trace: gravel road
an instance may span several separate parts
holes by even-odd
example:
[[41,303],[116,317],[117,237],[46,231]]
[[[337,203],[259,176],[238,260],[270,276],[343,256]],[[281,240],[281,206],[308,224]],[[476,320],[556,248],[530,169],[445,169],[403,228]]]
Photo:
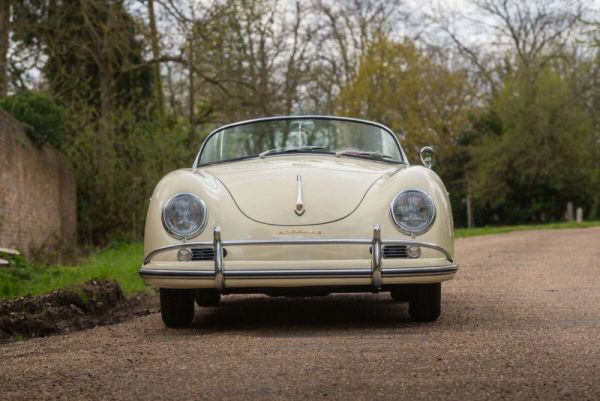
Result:
[[530,231],[457,240],[457,261],[462,266],[455,280],[443,285],[443,309],[441,318],[433,324],[410,323],[406,305],[392,303],[389,295],[340,295],[308,299],[269,298],[260,296],[228,296],[221,306],[196,312],[196,323],[191,329],[165,329],[157,313],[120,324],[59,336],[43,338],[0,346],[0,399],[394,399],[447,399],[466,400],[489,399],[553,399],[600,400],[600,228],[571,230]]

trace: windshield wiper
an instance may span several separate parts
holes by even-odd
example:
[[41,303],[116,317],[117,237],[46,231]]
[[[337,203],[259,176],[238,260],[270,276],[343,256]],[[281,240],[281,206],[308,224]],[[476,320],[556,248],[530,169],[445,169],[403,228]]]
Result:
[[336,157],[346,156],[355,157],[359,157],[372,159],[385,161],[394,159],[394,157],[380,152],[363,151],[353,150],[343,150],[335,153]]
[[283,153],[301,152],[326,149],[324,146],[301,146],[299,147],[293,147],[277,148],[269,150],[263,152],[258,155],[261,159],[269,155]]

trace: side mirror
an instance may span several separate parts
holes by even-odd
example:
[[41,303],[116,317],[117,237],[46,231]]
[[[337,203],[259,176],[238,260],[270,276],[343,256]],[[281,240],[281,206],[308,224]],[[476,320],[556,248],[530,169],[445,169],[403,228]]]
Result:
[[430,169],[432,168],[434,151],[433,147],[429,146],[425,146],[421,148],[420,153],[420,157],[422,162],[424,166]]

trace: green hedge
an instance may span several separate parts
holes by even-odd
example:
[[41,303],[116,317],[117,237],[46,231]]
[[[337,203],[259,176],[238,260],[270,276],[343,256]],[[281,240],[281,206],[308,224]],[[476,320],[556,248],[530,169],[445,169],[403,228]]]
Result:
[[66,111],[53,100],[50,95],[44,92],[22,91],[8,98],[0,99],[0,106],[22,123],[25,127],[28,136],[36,146],[40,147],[46,144],[50,144],[60,148],[65,135],[67,121]]

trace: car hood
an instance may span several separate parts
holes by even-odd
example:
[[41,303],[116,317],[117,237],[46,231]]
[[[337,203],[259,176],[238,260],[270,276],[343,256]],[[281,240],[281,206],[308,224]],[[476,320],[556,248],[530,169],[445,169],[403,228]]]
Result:
[[[322,224],[343,219],[353,213],[358,207],[373,184],[383,175],[393,173],[404,166],[355,158],[303,154],[299,155],[272,156],[265,158],[213,165],[202,168],[202,172],[212,174],[226,187],[240,211],[252,220],[269,225],[298,226]],[[300,177],[304,212],[300,215],[296,214],[298,193],[298,177]]]

